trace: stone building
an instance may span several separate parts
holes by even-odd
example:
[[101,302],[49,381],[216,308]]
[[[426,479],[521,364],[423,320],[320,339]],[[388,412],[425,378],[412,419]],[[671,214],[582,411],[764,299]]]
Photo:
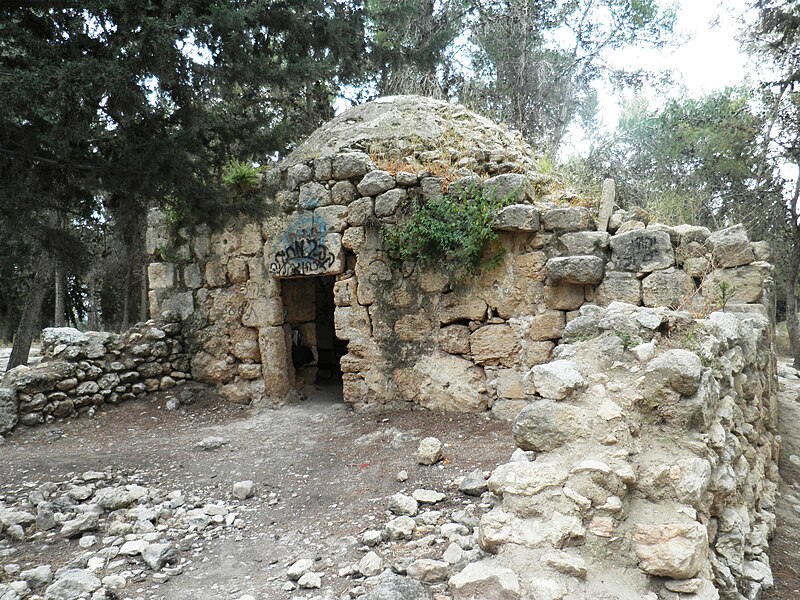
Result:
[[[518,135],[466,110],[420,97],[389,97],[351,109],[319,129],[264,178],[263,195],[270,215],[259,222],[240,222],[219,233],[201,229],[170,235],[161,212],[150,212],[147,250],[154,256],[149,270],[151,314],[173,308],[187,319],[194,379],[220,385],[225,396],[239,403],[266,397],[277,404],[311,383],[341,379],[344,401],[358,407],[378,403],[413,403],[436,410],[516,412],[533,392],[525,376],[534,365],[548,362],[569,321],[586,302],[604,306],[615,300],[637,305],[706,311],[718,301],[720,280],[728,281],[734,292],[730,302],[769,303],[771,269],[764,245],[750,242],[741,226],[714,233],[697,226],[670,227],[648,222],[646,216],[616,212],[598,226],[589,207],[576,206],[551,178],[538,171],[536,157]],[[477,186],[496,198],[513,196],[513,203],[498,214],[496,225],[503,254],[498,264],[480,269],[465,280],[455,281],[440,270],[411,264],[393,265],[383,250],[380,230],[403,219],[410,202]]]

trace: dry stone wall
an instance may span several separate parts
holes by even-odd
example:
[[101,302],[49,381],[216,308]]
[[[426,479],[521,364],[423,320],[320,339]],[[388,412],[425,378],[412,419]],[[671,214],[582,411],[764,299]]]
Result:
[[82,414],[93,415],[100,405],[114,405],[143,396],[148,392],[170,389],[190,379],[190,362],[185,350],[179,315],[167,312],[160,319],[138,324],[124,334],[101,332],[84,332],[71,328],[47,328],[42,331],[42,362],[34,366],[21,366],[10,370],[4,375],[0,389],[0,433],[4,433],[18,424],[33,426]]
[[533,399],[513,421],[513,436],[518,447],[536,456],[496,467],[488,483],[499,504],[480,521],[481,546],[497,557],[471,566],[450,581],[455,598],[559,598],[696,600],[757,598],[773,584],[766,550],[775,525],[774,507],[778,478],[779,437],[776,433],[776,368],[773,350],[773,326],[762,305],[741,305],[731,312],[715,312],[699,321],[666,309],[649,309],[616,302],[605,308],[585,305],[564,336],[574,341],[558,345],[551,363],[532,368]]

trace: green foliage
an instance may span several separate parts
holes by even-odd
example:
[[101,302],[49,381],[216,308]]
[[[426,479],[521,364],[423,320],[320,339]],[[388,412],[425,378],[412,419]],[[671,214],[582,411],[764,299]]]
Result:
[[623,348],[626,350],[634,345],[634,341],[632,336],[629,332],[623,331],[615,331],[615,333],[622,343]]
[[253,165],[253,162],[241,161],[234,159],[229,162],[223,169],[222,180],[223,184],[233,191],[236,194],[242,196],[254,192],[260,187],[261,175],[261,169]]
[[497,253],[490,257],[484,257],[487,245],[498,237],[493,227],[496,211],[510,203],[510,199],[490,199],[475,188],[455,196],[447,195],[426,201],[414,200],[409,217],[396,227],[382,226],[381,232],[386,253],[397,264],[406,261],[416,262],[423,265],[433,264],[458,279],[466,277],[485,260],[490,265],[501,257]]
[[719,305],[724,313],[728,303],[735,292],[735,287],[728,283],[726,280],[718,282],[716,298]]

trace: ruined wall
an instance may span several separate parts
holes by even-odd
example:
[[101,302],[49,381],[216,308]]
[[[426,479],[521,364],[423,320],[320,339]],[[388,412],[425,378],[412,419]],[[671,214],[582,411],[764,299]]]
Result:
[[478,566],[472,565],[450,582],[459,599],[479,589],[481,597],[699,600],[756,598],[773,584],[766,550],[776,522],[773,512],[778,479],[777,386],[772,323],[760,305],[739,305],[735,312],[717,312],[697,321],[682,313],[613,303],[607,309],[585,306],[566,329],[565,342],[556,349],[553,362],[532,369],[531,378],[537,393],[514,420],[513,433],[518,447],[535,452],[535,460],[499,465],[489,480],[489,490],[498,497],[498,505],[480,521],[481,547],[498,555]]
[[772,286],[768,250],[762,243],[751,243],[741,225],[714,233],[705,228],[688,225],[673,227],[644,222],[620,210],[612,215],[606,231],[599,231],[588,208],[550,202],[533,174],[506,173],[489,177],[489,171],[502,170],[502,163],[485,163],[482,171],[449,184],[451,189],[480,186],[483,193],[516,201],[499,212],[496,224],[500,236],[491,252],[503,251],[500,261],[459,282],[444,273],[410,264],[394,266],[384,253],[379,229],[401,221],[411,199],[441,196],[446,180],[425,172],[385,171],[365,153],[348,152],[328,158],[317,158],[278,168],[270,174],[271,202],[284,211],[259,223],[241,223],[219,233],[201,231],[170,239],[160,212],[151,211],[148,250],[162,258],[150,265],[151,309],[154,315],[166,308],[180,311],[190,322],[194,377],[220,385],[230,399],[241,402],[265,396],[279,402],[306,379],[295,379],[290,357],[292,327],[313,321],[312,279],[316,275],[336,275],[334,291],[336,335],[349,343],[343,362],[345,400],[358,407],[378,403],[412,403],[435,409],[466,411],[492,410],[513,417],[530,397],[526,375],[533,366],[548,362],[568,323],[586,302],[604,306],[615,300],[651,307],[673,307],[704,315],[723,303],[769,303]]
[[189,359],[185,351],[179,315],[166,312],[160,319],[138,324],[125,333],[90,332],[84,333],[72,328],[48,328],[42,331],[42,363],[31,367],[21,366],[10,370],[4,375],[0,389],[0,433],[10,430],[18,423],[29,426],[52,422],[56,418],[76,417],[80,414],[93,415],[99,406],[107,404],[115,405],[144,395],[148,392],[170,389],[191,378]]

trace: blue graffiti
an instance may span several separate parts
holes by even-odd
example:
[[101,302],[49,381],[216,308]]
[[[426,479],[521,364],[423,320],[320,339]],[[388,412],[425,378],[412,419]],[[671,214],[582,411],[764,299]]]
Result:
[[326,228],[324,222],[316,220],[312,215],[310,219],[304,216],[298,218],[289,229],[280,244],[280,249],[276,252],[273,260],[270,265],[270,273],[279,277],[287,277],[309,275],[324,273],[336,262],[336,256],[325,246],[325,236]]

